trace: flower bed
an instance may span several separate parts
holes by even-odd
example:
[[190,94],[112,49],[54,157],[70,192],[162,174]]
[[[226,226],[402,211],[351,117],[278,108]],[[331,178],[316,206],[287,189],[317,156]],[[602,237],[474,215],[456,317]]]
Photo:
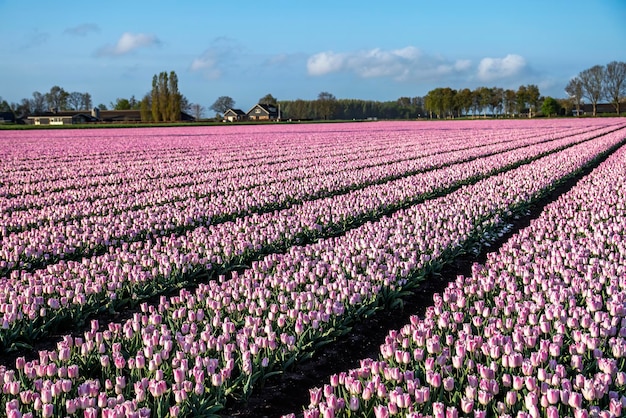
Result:
[[490,253],[486,265],[475,265],[471,277],[460,276],[440,295],[436,295],[424,318],[413,317],[410,323],[389,333],[381,347],[379,359],[362,359],[361,367],[332,376],[324,388],[312,388],[310,403],[303,416],[464,416],[622,416],[626,403],[626,244],[623,235],[626,225],[626,148],[622,147],[569,192],[545,208],[541,216],[513,237],[496,253]]
[[209,271],[224,271],[270,252],[283,251],[291,245],[341,233],[364,222],[416,203],[441,190],[451,190],[474,179],[517,166],[540,156],[588,139],[588,134],[584,134],[520,148],[413,176],[327,198],[304,202],[281,211],[238,218],[231,222],[194,229],[182,235],[124,244],[103,254],[86,259],[51,264],[42,270],[13,272],[1,288],[5,306],[0,308],[4,330],[0,330],[0,341],[5,348],[17,341],[31,341],[55,330],[58,325],[70,318],[74,322],[81,322],[90,314],[103,310],[120,309],[154,294],[178,287],[197,274]]
[[[477,137],[472,144],[465,144],[463,149],[455,151],[461,145],[449,143],[434,156],[431,149],[422,150],[423,140],[413,145],[420,145],[418,152],[395,151],[394,157],[403,156],[398,162],[388,159],[373,158],[368,161],[366,157],[348,164],[343,158],[314,158],[314,167],[306,164],[297,171],[292,168],[298,161],[298,155],[287,167],[272,165],[273,170],[263,170],[258,173],[251,166],[208,172],[202,164],[188,167],[190,162],[180,161],[190,173],[181,179],[179,175],[171,176],[171,170],[146,176],[142,167],[123,176],[116,176],[115,182],[108,186],[98,183],[73,184],[81,188],[50,194],[28,195],[28,199],[8,198],[1,226],[3,233],[0,250],[4,263],[13,268],[41,267],[60,258],[89,256],[96,250],[125,241],[134,241],[218,222],[253,212],[263,212],[300,202],[333,195],[452,164],[538,142],[541,137],[515,139],[491,146],[479,145],[481,138]],[[268,158],[256,161],[255,168],[269,167]],[[593,131],[586,134],[589,138],[602,132]],[[112,193],[117,196],[103,198],[103,193]],[[582,141],[585,135],[572,135]],[[144,190],[147,184],[151,185],[150,190]],[[71,202],[79,197],[80,202]]]
[[[574,175],[583,166],[623,141],[623,134],[612,133],[583,144],[570,147],[514,169],[484,179],[441,197],[400,210],[375,222],[369,222],[340,236],[322,240],[303,247],[292,247],[284,254],[272,254],[253,264],[250,270],[201,285],[193,292],[183,290],[174,297],[161,297],[157,305],[142,304],[142,310],[126,322],[109,324],[103,331],[95,321],[82,337],[65,337],[54,351],[42,351],[38,360],[17,359],[14,369],[2,369],[4,385],[1,400],[10,416],[29,411],[38,416],[85,414],[106,416],[115,414],[160,416],[217,412],[228,396],[243,397],[254,384],[311,352],[317,344],[324,343],[343,332],[354,318],[366,315],[385,300],[391,303],[403,287],[460,250],[469,250],[506,226],[506,218],[524,211],[525,206],[567,176]],[[167,270],[179,257],[169,253],[156,268]],[[119,268],[123,272],[127,265],[123,258]]]

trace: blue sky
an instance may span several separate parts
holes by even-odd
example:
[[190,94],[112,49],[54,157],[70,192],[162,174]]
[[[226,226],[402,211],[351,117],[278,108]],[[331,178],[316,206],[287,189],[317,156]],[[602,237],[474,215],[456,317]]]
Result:
[[511,88],[536,83],[544,96],[565,97],[564,87],[570,78],[593,65],[604,65],[612,61],[626,61],[626,0],[601,0],[443,1],[399,0],[386,2],[327,0],[305,1],[241,1],[234,2],[137,0],[96,2],[65,0],[61,2],[0,0],[0,98],[15,103],[37,91],[45,94],[55,84],[69,91],[90,92],[95,104],[109,104],[118,98],[141,97],[151,89],[152,75],[173,70],[179,77],[179,89],[190,101],[209,108],[219,96],[232,96],[237,107],[246,111],[268,93],[280,100],[315,99],[320,92],[331,92],[335,97],[386,101],[405,96],[422,96],[435,87],[474,88],[481,86]]

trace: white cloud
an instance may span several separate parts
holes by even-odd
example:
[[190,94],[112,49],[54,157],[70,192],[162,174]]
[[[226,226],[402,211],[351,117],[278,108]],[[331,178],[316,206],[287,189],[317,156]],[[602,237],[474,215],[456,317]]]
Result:
[[161,43],[159,39],[155,35],[139,33],[140,34],[134,34],[126,31],[120,38],[114,46],[105,46],[99,50],[99,55],[114,55],[112,56],[124,55],[140,48],[155,46]]
[[465,71],[470,69],[471,65],[471,61],[469,60],[457,60],[454,65],[454,70],[457,71]]
[[520,74],[526,67],[526,62],[524,58],[518,55],[510,54],[503,58],[484,58],[479,62],[477,75],[480,80],[485,81],[491,81],[506,78]]
[[310,57],[307,62],[307,70],[310,75],[319,76],[335,72],[341,71],[343,66],[344,58],[343,54],[336,54],[331,51],[329,52],[324,52],[316,54]]
[[211,54],[205,54],[198,58],[194,59],[190,67],[191,71],[200,71],[204,73],[207,78],[211,79],[215,79],[220,77],[222,73],[218,66],[218,60]]
[[310,76],[321,76],[333,73],[344,72],[353,73],[364,78],[389,77],[398,81],[413,79],[425,79],[467,72],[472,64],[466,60],[451,61],[439,56],[424,55],[417,47],[409,46],[404,48],[392,50],[385,50],[378,48],[361,51],[342,53],[336,53],[332,51],[322,52],[309,57],[307,64],[307,71]]
[[227,37],[218,37],[213,40],[208,48],[198,57],[193,60],[190,66],[190,70],[200,72],[208,79],[216,79],[222,76],[224,72],[223,68],[232,69],[235,65],[243,48],[237,41]]

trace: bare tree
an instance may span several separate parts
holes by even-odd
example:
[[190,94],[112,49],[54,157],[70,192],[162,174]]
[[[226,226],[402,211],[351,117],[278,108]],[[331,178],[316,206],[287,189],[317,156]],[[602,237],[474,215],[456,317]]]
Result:
[[82,109],[83,101],[83,94],[79,92],[72,92],[68,94],[67,102],[69,107],[73,110],[87,110],[83,108]]
[[45,100],[47,105],[50,110],[67,110],[67,106],[69,93],[68,93],[61,87],[55,85],[51,88],[49,92],[45,94]]
[[190,107],[192,114],[196,120],[197,121],[203,118],[204,116],[205,110],[204,106],[201,105],[196,103],[194,103],[190,105]]
[[31,101],[31,111],[34,113],[40,113],[44,111],[46,102],[45,96],[41,93],[37,91],[36,91],[32,93],[33,97]]
[[210,109],[215,111],[216,113],[223,114],[229,109],[232,108],[235,104],[235,102],[231,97],[227,96],[221,96],[211,105]]
[[14,105],[16,116],[21,117],[25,117],[30,115],[33,113],[32,106],[32,101],[27,98],[23,98],[20,102],[20,103],[15,106]]
[[604,88],[605,70],[603,66],[597,65],[581,72],[578,77],[581,81],[582,90],[583,96],[589,99],[593,108],[593,116],[596,116],[597,112],[597,105],[604,95]]
[[620,113],[620,98],[626,95],[626,62],[620,62],[614,61],[607,64],[605,72],[605,91],[606,95],[612,102],[616,110],[618,117]]
[[90,93],[87,92],[82,94],[82,100],[81,109],[86,110],[91,110],[93,106],[92,99]]
[[578,117],[580,114],[580,108],[582,100],[583,94],[582,80],[579,77],[575,77],[570,80],[565,88],[566,93],[570,96],[570,98],[574,103],[577,112],[576,113]]

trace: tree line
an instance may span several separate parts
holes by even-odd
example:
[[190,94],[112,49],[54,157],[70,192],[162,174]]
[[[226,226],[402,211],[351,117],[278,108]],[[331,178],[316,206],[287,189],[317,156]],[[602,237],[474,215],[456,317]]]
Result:
[[[375,118],[388,119],[406,119],[413,118],[423,112],[423,99],[419,97],[402,97],[395,101],[381,101],[350,99],[338,99],[332,94],[328,92],[320,92],[315,100],[305,100],[301,99],[291,100],[278,100],[269,93],[258,100],[259,104],[276,106],[280,111],[280,119],[303,120],[321,120],[340,119],[345,120]],[[229,96],[221,96],[208,108],[216,112],[216,119],[220,119],[227,110],[235,107],[235,100]]]
[[548,96],[542,97],[538,87],[533,84],[519,86],[518,90],[504,89],[497,87],[479,87],[473,90],[466,89],[456,90],[449,88],[437,88],[429,92],[424,98],[424,108],[429,113],[429,117],[446,118],[451,117],[487,115],[494,116],[514,116],[527,115],[531,117],[540,112],[546,116],[561,114],[569,114],[575,106],[577,116],[584,98],[588,99],[593,108],[593,116],[597,116],[597,104],[602,100],[606,100],[613,105],[617,116],[621,113],[620,103],[626,94],[626,63],[614,61],[604,66],[597,65],[582,71],[567,84],[565,90],[569,97],[559,100]]
[[[593,116],[597,115],[597,106],[602,100],[606,100],[613,105],[616,115],[622,111],[620,104],[626,94],[626,63],[614,61],[604,66],[597,65],[582,71],[567,84],[564,90],[569,97],[562,100],[541,96],[538,86],[533,84],[522,85],[516,90],[493,87],[478,87],[472,90],[465,88],[457,90],[447,87],[438,87],[428,92],[425,96],[401,97],[393,101],[381,101],[354,99],[338,99],[330,92],[321,92],[315,100],[278,100],[270,94],[260,98],[259,103],[277,106],[280,110],[281,119],[304,120],[319,120],[338,119],[346,120],[375,118],[386,119],[442,118],[467,117],[517,117],[524,116],[568,114],[575,108],[578,115],[585,98],[593,107]],[[108,106],[100,103],[97,107],[102,110],[140,110],[142,121],[179,121],[181,111],[189,113],[198,120],[204,117],[205,109],[203,105],[191,103],[178,91],[178,78],[175,71],[156,73],[152,79],[152,88],[140,101],[134,98],[118,98]],[[47,93],[33,92],[32,97],[10,104],[0,98],[0,112],[11,112],[18,118],[51,110],[62,111],[66,110],[89,111],[94,107],[90,93],[69,92],[55,84]],[[235,106],[235,102],[230,96],[221,96],[210,107],[219,119],[225,111]]]
[[620,102],[626,94],[626,62],[613,61],[605,66],[597,65],[582,71],[567,84],[565,90],[575,103],[577,111],[579,111],[583,98],[587,98],[592,106],[594,117],[597,113],[597,104],[602,100],[606,100],[613,105],[618,116],[621,110],[620,106]]
[[[196,112],[199,120],[204,108],[199,105],[190,103],[185,96],[181,94],[178,88],[178,78],[175,71],[169,73],[163,72],[153,75],[151,91],[145,94],[141,100],[137,100],[134,95],[129,98],[118,98],[107,106],[101,103],[94,107],[103,110],[139,110],[143,121],[149,122],[170,121],[180,121],[180,112]],[[41,114],[46,112],[81,111],[89,112],[94,108],[91,93],[69,92],[60,86],[56,85],[51,88],[49,92],[43,93],[36,91],[32,93],[32,97],[23,99],[19,102],[10,103],[0,98],[0,112],[11,112],[18,118],[24,118],[30,115]]]
[[75,92],[69,92],[55,84],[48,93],[42,93],[38,91],[33,92],[31,98],[24,98],[18,102],[10,103],[0,99],[0,111],[7,112],[11,112],[18,117],[23,117],[52,110],[60,111],[73,110],[79,111],[84,110],[91,110],[93,106],[91,95],[89,93]]
[[[422,97],[401,97],[394,101],[379,101],[352,99],[338,99],[329,92],[321,92],[315,101],[302,99],[279,101],[270,94],[260,98],[259,103],[277,105],[281,110],[281,118],[296,120],[327,119],[341,119],[346,120],[375,118],[388,119],[439,118],[472,117],[531,117],[541,114],[549,116],[570,114],[575,107],[579,116],[584,97],[593,105],[593,116],[597,114],[596,107],[600,100],[606,99],[614,106],[616,115],[621,113],[620,100],[624,100],[626,83],[626,63],[614,61],[604,66],[598,65],[583,71],[571,80],[564,90],[570,97],[562,99],[556,99],[549,96],[543,97],[537,85],[531,84],[519,86],[517,90],[494,87],[478,87],[472,90],[465,88],[458,90],[447,87],[435,88]],[[234,107],[235,102],[230,96],[221,96],[210,108],[217,113],[217,118],[227,110]]]

